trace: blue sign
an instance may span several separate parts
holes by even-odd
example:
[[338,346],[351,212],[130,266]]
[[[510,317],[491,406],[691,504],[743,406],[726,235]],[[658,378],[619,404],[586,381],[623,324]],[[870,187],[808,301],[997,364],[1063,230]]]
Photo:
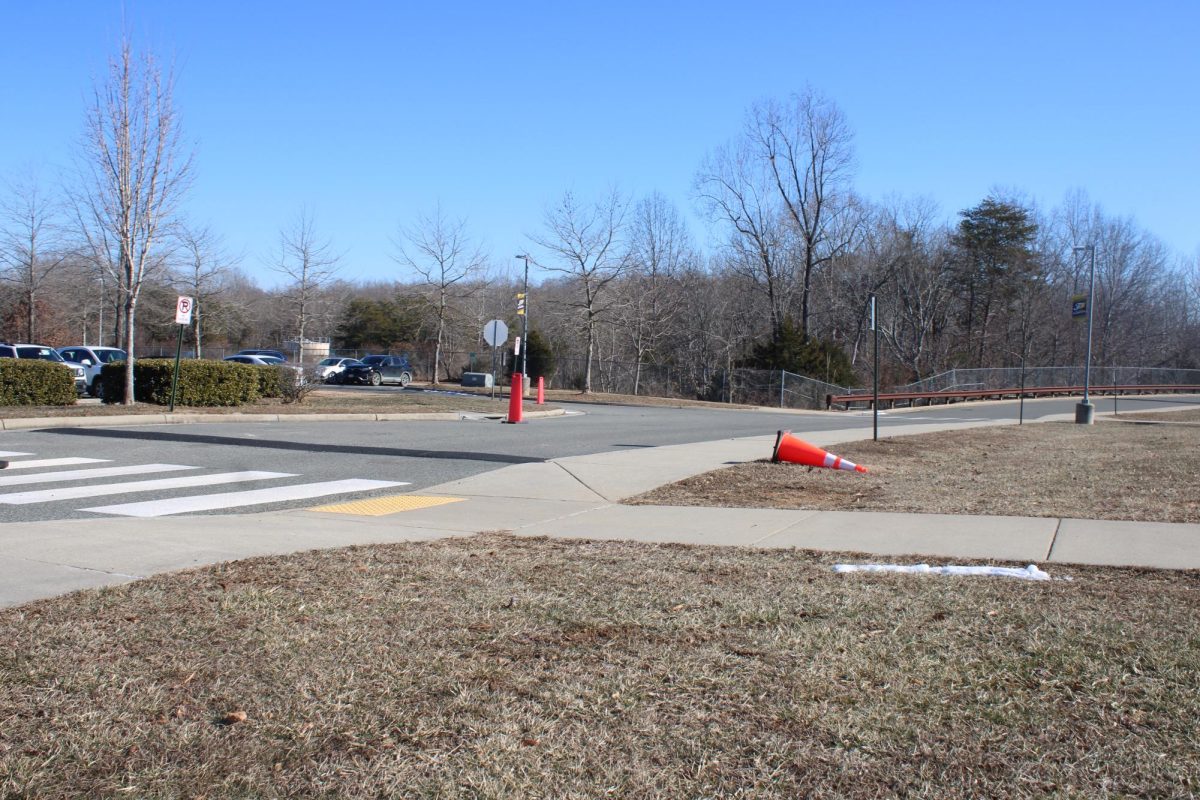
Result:
[[1086,317],[1088,314],[1088,300],[1087,295],[1076,295],[1072,297],[1072,304],[1071,317]]

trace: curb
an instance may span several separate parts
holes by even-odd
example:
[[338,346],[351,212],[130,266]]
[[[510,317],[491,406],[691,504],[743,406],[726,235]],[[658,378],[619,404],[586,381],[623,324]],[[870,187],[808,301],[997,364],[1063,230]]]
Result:
[[[504,419],[504,414],[462,411],[458,412],[399,413],[293,414],[148,414],[130,415],[0,419],[0,430],[23,430],[43,428],[134,426],[170,424],[318,422],[392,422],[415,421],[458,421],[469,418]],[[546,418],[565,415],[565,409],[524,412],[524,418]]]

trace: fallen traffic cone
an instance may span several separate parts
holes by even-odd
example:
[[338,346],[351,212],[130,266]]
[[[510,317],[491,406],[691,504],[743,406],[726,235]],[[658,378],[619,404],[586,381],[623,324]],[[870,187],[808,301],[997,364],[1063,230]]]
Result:
[[836,456],[818,447],[791,435],[790,431],[780,431],[778,433],[771,462],[785,462],[796,463],[813,467],[821,467],[866,473],[867,468]]

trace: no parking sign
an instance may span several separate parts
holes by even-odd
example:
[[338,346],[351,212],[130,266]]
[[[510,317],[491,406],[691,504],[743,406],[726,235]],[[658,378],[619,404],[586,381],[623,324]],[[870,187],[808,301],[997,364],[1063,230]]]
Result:
[[175,321],[177,324],[184,325],[190,324],[194,305],[194,298],[187,296],[178,296],[177,303]]

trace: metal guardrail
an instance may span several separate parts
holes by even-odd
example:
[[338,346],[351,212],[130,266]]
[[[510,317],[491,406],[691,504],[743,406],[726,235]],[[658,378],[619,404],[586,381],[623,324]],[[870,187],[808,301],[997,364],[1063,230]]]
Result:
[[[932,405],[938,401],[947,404],[958,401],[1030,397],[1083,395],[1084,386],[1072,386],[1036,387],[962,390],[919,392],[897,392],[879,393],[880,408],[893,408],[897,402],[907,401],[914,406],[923,399],[926,405]],[[1172,393],[1200,393],[1200,385],[1160,384],[1156,385],[1123,385],[1089,386],[1090,393],[1098,395],[1113,394],[1118,395]],[[831,410],[836,406],[841,406],[843,410],[849,410],[855,403],[863,403],[867,409],[873,406],[874,399],[872,394],[827,394],[826,399],[826,409]]]

